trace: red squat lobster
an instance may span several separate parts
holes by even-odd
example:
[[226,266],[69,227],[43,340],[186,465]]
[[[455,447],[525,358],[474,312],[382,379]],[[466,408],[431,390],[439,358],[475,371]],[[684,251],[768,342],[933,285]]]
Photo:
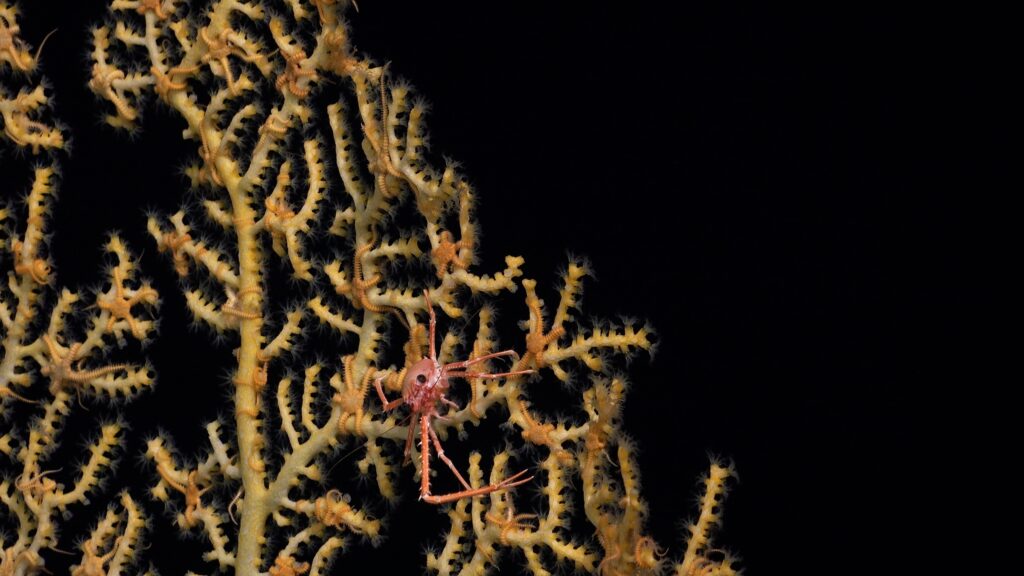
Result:
[[[421,476],[420,499],[432,504],[444,504],[464,498],[479,496],[514,487],[530,481],[533,477],[521,478],[528,470],[521,471],[497,483],[473,489],[445,453],[438,436],[432,425],[433,420],[443,418],[438,409],[441,403],[459,409],[458,405],[445,396],[450,386],[449,379],[453,377],[470,378],[493,378],[529,374],[534,370],[524,370],[500,373],[468,373],[465,368],[494,358],[506,356],[519,357],[515,350],[505,350],[466,360],[442,365],[438,361],[435,348],[436,319],[428,292],[424,290],[424,295],[429,315],[430,356],[422,358],[409,368],[403,383],[402,397],[389,402],[382,387],[383,375],[375,378],[375,387],[386,412],[405,404],[412,408],[411,422],[419,421],[420,434]],[[447,464],[465,489],[460,491],[442,495],[433,495],[430,491],[430,446],[432,442],[439,458]],[[415,432],[414,424],[410,423],[405,449],[406,457],[410,454]]]

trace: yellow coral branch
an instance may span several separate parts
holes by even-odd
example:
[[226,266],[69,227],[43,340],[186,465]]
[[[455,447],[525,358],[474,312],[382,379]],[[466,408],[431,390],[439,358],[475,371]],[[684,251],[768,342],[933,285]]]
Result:
[[712,464],[704,483],[706,489],[701,501],[699,518],[688,526],[689,537],[685,554],[682,560],[675,568],[678,576],[690,576],[691,574],[730,575],[736,573],[732,567],[732,558],[727,555],[720,560],[713,560],[709,554],[714,551],[710,545],[712,531],[721,524],[721,507],[726,491],[726,481],[735,474],[731,468],[723,466],[716,462]]
[[90,455],[89,459],[81,470],[79,478],[70,492],[58,494],[54,499],[55,504],[62,508],[74,503],[81,502],[85,499],[87,493],[98,484],[100,471],[110,466],[111,462],[111,453],[114,447],[120,443],[119,434],[122,428],[117,424],[109,424],[102,427],[101,436],[89,449]]

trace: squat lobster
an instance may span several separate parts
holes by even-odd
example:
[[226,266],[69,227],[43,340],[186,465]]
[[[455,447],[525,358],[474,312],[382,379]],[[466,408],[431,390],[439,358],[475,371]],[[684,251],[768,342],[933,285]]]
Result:
[[[419,421],[420,435],[421,476],[420,499],[432,504],[442,504],[504,490],[529,482],[534,477],[521,478],[528,470],[521,471],[497,483],[473,489],[445,453],[438,436],[432,425],[433,420],[444,417],[437,411],[440,403],[459,409],[457,405],[445,396],[449,386],[449,379],[453,377],[492,378],[529,374],[534,370],[525,370],[497,373],[468,373],[465,368],[494,358],[506,356],[519,357],[515,350],[505,350],[459,362],[440,364],[437,358],[435,346],[436,319],[428,293],[425,289],[424,294],[430,319],[429,328],[430,356],[422,358],[410,367],[403,383],[402,397],[391,401],[387,399],[382,386],[383,376],[378,376],[374,383],[385,412],[407,403],[412,409],[412,422]],[[430,446],[431,442],[442,461],[450,468],[465,489],[460,491],[442,495],[433,495],[430,491]],[[410,454],[416,427],[411,422],[405,446],[406,457]]]

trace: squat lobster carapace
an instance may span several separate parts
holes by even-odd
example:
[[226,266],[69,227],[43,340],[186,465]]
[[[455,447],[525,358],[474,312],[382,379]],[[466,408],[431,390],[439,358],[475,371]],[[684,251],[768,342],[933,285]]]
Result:
[[[429,314],[429,346],[430,356],[422,358],[410,367],[404,380],[401,398],[389,401],[385,395],[382,385],[384,376],[377,376],[374,384],[386,412],[405,404],[409,405],[412,411],[405,449],[406,456],[410,454],[415,433],[415,423],[418,417],[421,440],[421,476],[420,499],[433,504],[444,504],[464,498],[487,494],[521,485],[532,480],[532,476],[523,478],[527,470],[520,471],[498,483],[476,488],[471,486],[445,454],[439,438],[432,425],[433,420],[442,417],[437,407],[442,403],[458,409],[457,405],[445,396],[449,386],[449,379],[453,377],[492,378],[530,374],[534,370],[525,370],[497,373],[469,373],[465,369],[473,365],[495,358],[508,356],[519,357],[515,351],[507,350],[493,353],[463,361],[443,365],[438,362],[435,345],[436,319],[428,293],[425,289],[424,296]],[[443,495],[430,494],[430,448],[432,444],[439,458],[450,468],[465,490]]]

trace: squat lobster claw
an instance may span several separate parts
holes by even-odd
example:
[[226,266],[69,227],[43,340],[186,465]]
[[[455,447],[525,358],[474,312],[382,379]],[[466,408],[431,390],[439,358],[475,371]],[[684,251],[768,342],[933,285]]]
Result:
[[[404,404],[410,405],[414,423],[418,418],[421,441],[421,476],[420,499],[432,504],[442,504],[508,489],[529,482],[534,476],[523,477],[528,470],[521,471],[495,484],[474,488],[470,485],[446,455],[436,432],[432,426],[433,420],[442,417],[438,409],[439,403],[458,408],[456,404],[445,396],[449,386],[449,379],[453,377],[472,378],[492,378],[530,374],[534,370],[525,370],[497,373],[469,373],[465,369],[471,366],[494,358],[508,356],[519,357],[515,350],[505,350],[466,360],[442,365],[438,362],[435,345],[436,319],[428,291],[423,290],[430,318],[429,329],[429,344],[430,356],[422,358],[409,368],[403,383],[402,397],[391,401],[387,399],[382,386],[383,376],[377,376],[374,384],[385,411],[390,411]],[[465,490],[442,495],[433,495],[430,491],[430,448],[432,444],[439,458],[450,468]],[[410,454],[416,427],[410,423],[405,449],[406,456]]]

